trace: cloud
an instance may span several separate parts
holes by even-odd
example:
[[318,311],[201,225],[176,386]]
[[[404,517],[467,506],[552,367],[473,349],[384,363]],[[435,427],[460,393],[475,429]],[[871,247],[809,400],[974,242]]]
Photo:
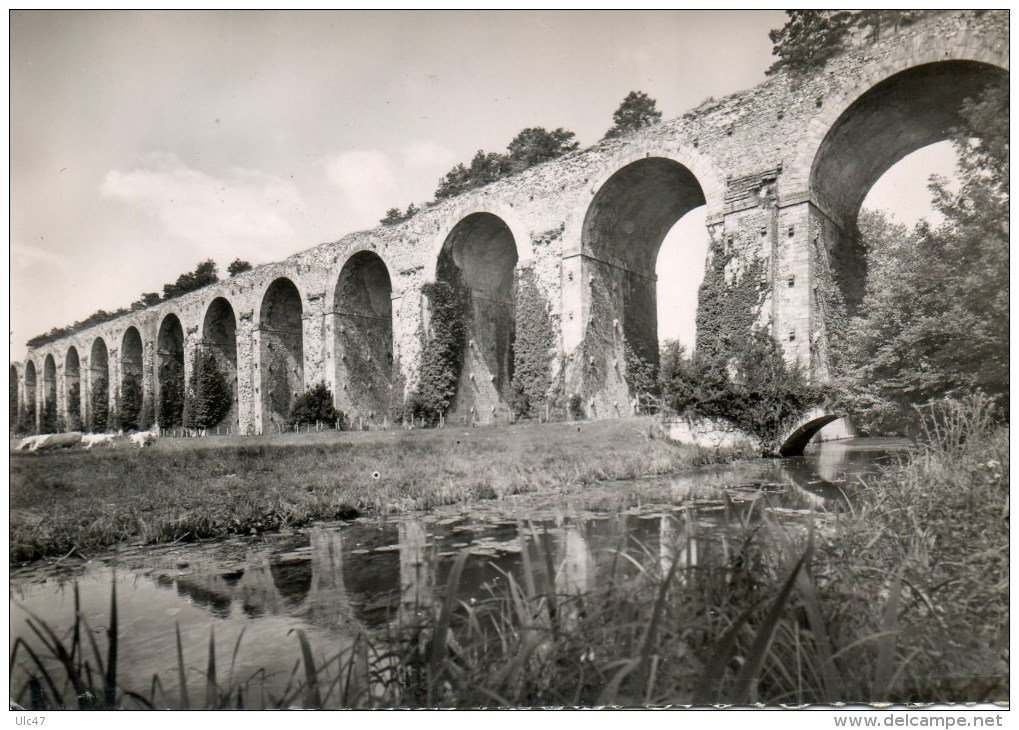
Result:
[[302,197],[293,183],[253,170],[234,167],[225,176],[217,177],[187,166],[174,154],[154,154],[148,156],[141,166],[129,171],[112,170],[106,173],[99,190],[103,197],[135,206],[161,222],[166,231],[172,235],[205,245],[237,238],[251,239],[284,238],[293,236],[293,229],[281,212],[302,207]]
[[416,141],[392,151],[372,150],[352,150],[329,156],[323,162],[327,179],[340,190],[342,203],[346,211],[349,224],[356,227],[374,226],[385,211],[393,207],[404,208],[412,202],[421,202],[431,196],[436,182],[456,160],[455,153],[431,141]]

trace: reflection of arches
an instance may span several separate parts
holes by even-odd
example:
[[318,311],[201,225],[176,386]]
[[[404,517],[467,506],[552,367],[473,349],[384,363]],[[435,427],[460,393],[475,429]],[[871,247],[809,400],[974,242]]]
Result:
[[451,409],[454,416],[472,414],[486,419],[508,400],[511,386],[515,319],[514,306],[514,273],[518,257],[513,232],[502,219],[490,213],[473,213],[460,221],[447,236],[437,266],[437,280],[466,290],[470,298],[466,326],[466,341],[457,393]]
[[947,60],[910,66],[876,80],[853,98],[845,99],[837,119],[826,118],[826,131],[816,146],[810,169],[810,192],[831,231],[825,238],[831,247],[832,270],[850,314],[854,313],[864,294],[865,274],[864,252],[858,241],[857,217],[864,198],[878,179],[896,163],[918,149],[951,138],[953,129],[964,126],[961,111],[963,102],[978,95],[991,84],[1008,77],[1008,71],[994,65],[968,60]]
[[65,365],[64,372],[66,401],[64,414],[67,422],[68,430],[74,431],[82,427],[81,419],[82,409],[82,395],[80,371],[80,358],[76,347],[70,346],[65,356]]
[[183,415],[185,392],[184,335],[182,323],[176,314],[170,313],[165,316],[160,325],[157,338],[157,409],[156,413],[157,423],[165,429],[183,425]]
[[424,523],[419,520],[406,520],[399,523],[398,527],[400,555],[400,605],[401,617],[407,626],[415,619],[430,616],[435,593],[437,550],[436,544],[429,544]]
[[384,261],[372,251],[360,251],[349,258],[341,270],[334,293],[333,308],[335,317],[336,371],[336,402],[342,411],[366,415],[375,414],[379,419],[387,411],[393,370],[393,326],[391,277]]
[[89,361],[89,389],[90,395],[88,412],[90,429],[95,432],[106,430],[108,426],[109,400],[109,366],[107,345],[102,337],[98,337],[94,340],[91,350]]
[[263,415],[263,428],[270,423],[284,423],[289,416],[295,398],[304,389],[302,307],[301,297],[296,285],[289,279],[281,277],[272,282],[264,295],[261,305],[259,322],[261,385],[261,404]]
[[587,208],[581,232],[581,243],[586,262],[582,285],[587,303],[585,342],[599,352],[601,361],[611,363],[611,378],[618,380],[640,361],[654,366],[658,363],[657,288],[655,265],[663,240],[672,227],[688,212],[707,203],[705,191],[696,175],[685,165],[666,157],[649,157],[636,160],[617,170],[600,187]]
[[210,303],[203,321],[202,332],[202,343],[214,357],[230,389],[232,398],[231,409],[224,418],[224,422],[237,425],[238,419],[237,339],[236,334],[236,318],[234,310],[229,301],[222,297],[218,297]]

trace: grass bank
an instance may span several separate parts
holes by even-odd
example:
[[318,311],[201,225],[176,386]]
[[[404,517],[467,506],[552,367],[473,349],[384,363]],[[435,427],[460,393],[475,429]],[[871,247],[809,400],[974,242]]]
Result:
[[266,437],[210,437],[202,439],[162,439],[149,449],[119,448],[11,455],[10,561],[19,562],[76,551],[83,554],[127,539],[158,543],[278,529],[324,519],[348,518],[360,513],[385,513],[550,489],[572,489],[596,481],[667,474],[723,456],[712,452],[679,446],[660,438],[650,418],[578,423],[532,424],[491,428],[361,432],[327,432]]

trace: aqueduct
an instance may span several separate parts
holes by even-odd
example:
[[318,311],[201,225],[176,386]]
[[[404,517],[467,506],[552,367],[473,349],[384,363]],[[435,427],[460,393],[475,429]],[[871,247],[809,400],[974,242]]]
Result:
[[[634,363],[658,359],[655,298],[668,281],[655,281],[655,260],[663,238],[676,221],[694,207],[705,205],[709,239],[706,282],[715,287],[709,307],[702,286],[697,342],[739,338],[750,324],[769,329],[788,357],[821,382],[828,376],[830,334],[860,301],[865,272],[855,224],[860,205],[873,183],[898,160],[924,146],[950,137],[963,101],[1008,73],[1008,11],[952,11],[929,14],[912,24],[854,40],[854,46],[814,72],[794,76],[782,71],[752,89],[703,104],[677,118],[592,146],[426,208],[402,223],[359,232],[31,349],[25,361],[12,366],[12,406],[21,418],[39,425],[46,398],[56,398],[58,414],[66,418],[76,411],[89,428],[97,402],[118,410],[126,377],[140,378],[144,400],[157,412],[161,393],[189,381],[196,350],[209,347],[227,373],[236,401],[227,420],[242,433],[263,433],[285,417],[296,394],[320,381],[331,387],[337,406],[352,416],[378,421],[417,384],[430,328],[427,285],[455,274],[469,290],[466,343],[458,392],[449,416],[488,420],[506,411],[522,339],[536,320],[551,321],[554,335],[545,352],[528,354],[548,362],[548,393],[580,397],[587,415],[602,417],[630,412]],[[527,284],[532,310],[519,312]]]

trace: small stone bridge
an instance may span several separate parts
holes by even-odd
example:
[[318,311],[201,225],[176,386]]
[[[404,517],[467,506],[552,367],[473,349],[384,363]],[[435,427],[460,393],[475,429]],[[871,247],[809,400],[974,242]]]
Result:
[[[431,317],[425,287],[453,265],[471,292],[466,349],[457,399],[448,417],[488,421],[506,412],[513,371],[525,356],[547,365],[548,394],[579,395],[589,417],[629,414],[633,363],[657,360],[656,290],[655,261],[665,234],[687,211],[705,205],[710,243],[705,277],[716,286],[710,311],[702,288],[697,338],[744,337],[750,325],[768,327],[788,358],[820,382],[828,376],[829,334],[862,299],[864,268],[855,219],[869,189],[894,163],[923,146],[949,138],[963,101],[1008,72],[1008,11],[955,11],[931,14],[911,25],[857,38],[852,48],[810,75],[777,74],[752,89],[705,103],[677,118],[574,153],[430,207],[402,223],[357,233],[32,349],[24,362],[11,365],[19,416],[39,425],[43,402],[55,401],[58,414],[68,414],[68,393],[78,391],[86,428],[97,396],[117,412],[126,376],[139,377],[147,404],[159,403],[161,364],[176,359],[190,380],[194,353],[202,347],[214,353],[234,387],[234,406],[226,421],[240,433],[264,433],[286,418],[295,395],[321,380],[333,390],[337,407],[354,417],[378,422],[416,386]],[[537,352],[514,344],[544,342]]]

